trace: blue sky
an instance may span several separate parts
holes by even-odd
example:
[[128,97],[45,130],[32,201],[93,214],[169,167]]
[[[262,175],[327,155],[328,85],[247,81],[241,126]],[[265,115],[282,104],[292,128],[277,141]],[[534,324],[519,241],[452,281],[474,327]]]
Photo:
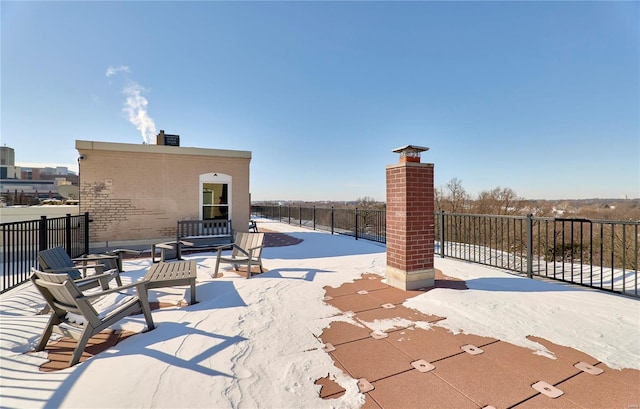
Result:
[[[640,197],[640,2],[93,2],[1,2],[1,143],[16,150],[16,162],[76,165],[76,139],[139,144],[145,139],[124,111],[127,96],[146,99],[146,118],[156,129],[181,136],[181,146],[252,151],[251,190],[253,200],[353,200],[366,196],[385,201],[385,166],[398,161],[391,149],[408,144],[431,147],[421,160],[435,164],[436,187],[456,177],[471,195],[497,187],[510,187],[524,198]],[[128,67],[107,77],[108,68]]]

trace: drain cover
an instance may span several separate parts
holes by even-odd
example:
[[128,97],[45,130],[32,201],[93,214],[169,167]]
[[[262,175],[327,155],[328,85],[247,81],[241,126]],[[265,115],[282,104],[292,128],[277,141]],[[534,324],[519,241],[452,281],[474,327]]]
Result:
[[390,303],[385,303],[387,304],[382,304],[381,307],[387,309],[391,309],[396,307],[395,305]]
[[469,344],[461,347],[462,350],[472,355],[476,355],[484,353],[483,352],[483,350],[473,345]]
[[545,395],[551,398],[557,398],[561,396],[564,392],[557,388],[543,381],[540,381],[532,385],[532,388]]
[[589,374],[594,375],[598,375],[604,372],[604,370],[600,368],[596,367],[584,362],[578,362],[573,366]]
[[373,385],[364,378],[362,378],[358,380],[358,386],[359,390],[361,393],[365,393],[371,391],[375,389]]
[[372,338],[377,339],[383,339],[388,337],[388,334],[384,332],[377,330],[374,331],[370,333],[370,335]]
[[412,362],[411,365],[420,372],[421,372],[425,373],[435,369],[435,366],[430,363],[422,359]]
[[364,294],[368,294],[369,292],[366,290],[361,290],[357,291],[357,294],[364,295]]
[[331,352],[336,350],[336,349],[332,344],[328,343],[326,343],[322,349],[325,352]]

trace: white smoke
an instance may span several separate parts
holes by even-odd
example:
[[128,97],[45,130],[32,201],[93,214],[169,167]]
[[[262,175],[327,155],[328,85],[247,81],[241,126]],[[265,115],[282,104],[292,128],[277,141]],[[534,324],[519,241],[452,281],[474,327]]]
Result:
[[[139,84],[132,80],[128,79],[126,84],[122,91],[126,97],[123,110],[126,114],[129,120],[140,132],[143,139],[143,143],[148,144],[155,143],[154,138],[156,134],[156,127],[153,119],[149,116],[147,108],[148,104],[148,100],[142,95],[146,90]],[[109,66],[105,73],[108,78],[122,72],[126,74],[132,74],[128,66],[122,65],[118,67]]]
[[110,77],[117,74],[119,72],[124,72],[129,73],[131,72],[128,66],[120,65],[122,66],[116,67],[109,66],[106,71],[106,77]]
[[139,130],[145,143],[150,144],[156,134],[156,129],[154,121],[148,114],[147,110],[148,100],[141,94],[145,89],[135,82],[131,82],[124,88],[123,92],[127,97],[125,102],[124,111],[128,116],[129,121]]

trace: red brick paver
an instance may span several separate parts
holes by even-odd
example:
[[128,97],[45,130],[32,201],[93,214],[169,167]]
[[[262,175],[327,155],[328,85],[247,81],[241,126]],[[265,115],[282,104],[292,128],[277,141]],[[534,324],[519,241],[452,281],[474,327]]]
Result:
[[[365,378],[375,388],[365,393],[365,408],[421,408],[568,408],[638,408],[640,403],[640,371],[627,369],[622,371],[612,369],[585,353],[535,337],[528,337],[533,341],[540,343],[557,356],[555,360],[534,354],[531,350],[488,337],[465,334],[455,334],[433,324],[444,318],[426,315],[400,305],[406,300],[421,293],[414,291],[405,292],[386,286],[378,275],[365,275],[360,279],[337,288],[326,287],[326,302],[349,314],[352,323],[339,321],[332,323],[319,338],[326,344],[332,344],[328,352],[340,369],[355,379]],[[335,398],[345,391],[327,376],[316,383],[323,386],[319,394],[323,398]],[[443,275],[440,271],[436,271],[436,288],[466,289],[464,282]],[[562,395],[556,398],[548,397],[531,386],[540,380],[562,391]],[[377,321],[394,319],[394,325],[377,339],[371,336]],[[575,367],[577,362],[584,362],[605,370],[601,375],[591,375]],[[433,365],[433,369],[423,373],[411,364],[420,359]],[[466,345],[471,345],[470,352],[480,352],[475,355],[465,351]],[[414,324],[419,321],[424,322],[418,327]]]

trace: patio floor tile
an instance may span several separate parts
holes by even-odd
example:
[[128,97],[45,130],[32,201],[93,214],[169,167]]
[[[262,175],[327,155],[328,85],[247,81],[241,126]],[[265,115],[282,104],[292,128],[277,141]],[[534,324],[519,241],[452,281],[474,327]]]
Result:
[[[330,399],[337,398],[343,395],[346,390],[341,386],[328,374],[327,376],[319,379],[314,382],[314,384],[322,386],[320,393],[320,397],[324,399]],[[338,362],[334,360],[334,365],[347,375],[348,373],[344,367]]]
[[365,325],[373,323],[377,320],[388,320],[396,318],[399,318],[411,321],[409,325],[413,325],[413,323],[421,321],[426,322],[433,322],[443,319],[439,317],[423,314],[415,310],[399,305],[394,308],[380,308],[359,312],[355,314],[354,318],[361,322]]
[[330,324],[330,326],[324,329],[320,337],[322,342],[331,344],[335,346],[360,339],[367,338],[370,336],[371,330],[365,327],[359,327],[350,323],[341,321],[335,321]]
[[326,295],[336,297],[357,293],[357,291],[363,290],[370,291],[382,289],[389,288],[389,286],[383,283],[378,279],[372,279],[365,278],[356,280],[352,283],[346,283],[336,288],[328,286],[324,288]]
[[606,371],[599,375],[592,375],[582,372],[578,375],[555,386],[565,393],[562,397],[584,408],[592,408],[596,409],[603,408],[638,408],[640,404],[640,385],[631,386],[625,382],[620,382],[613,369],[599,367]]
[[377,403],[371,395],[370,397],[370,392],[365,394],[365,402],[361,407],[360,409],[385,409]]
[[483,354],[475,355],[464,353],[439,361],[435,363],[436,368],[430,372],[441,378],[446,382],[471,399],[481,407],[490,405],[496,408],[507,408],[539,393],[532,388],[530,383],[516,372],[505,366],[498,364]]
[[339,296],[325,302],[343,311],[348,311],[359,312],[378,308],[382,307],[380,301],[369,294],[351,294],[347,295]]
[[609,367],[602,363],[595,365],[595,366],[607,372],[608,376],[616,380],[616,382],[620,382],[625,383],[630,386],[635,388],[640,391],[640,387],[637,385],[640,385],[640,371],[637,370],[627,369],[618,370],[609,368]]
[[438,377],[430,373],[421,373],[416,370],[412,370],[374,382],[375,389],[368,393],[385,409],[399,408],[442,409],[452,409],[479,408],[479,406]]
[[388,303],[395,304],[401,304],[408,299],[420,295],[424,293],[424,291],[405,291],[392,287],[387,286],[387,288],[377,289],[370,292],[371,296],[372,296],[380,301],[380,304]]
[[327,377],[321,378],[315,381],[314,384],[321,385],[320,396],[322,398],[336,398],[341,396],[345,393],[345,389],[341,387],[338,383],[333,380],[328,376]]
[[408,370],[413,369],[410,363],[412,359],[395,348],[390,344],[384,340],[378,340],[371,338],[360,340],[336,346],[336,350],[330,353],[348,372],[354,379],[365,378],[370,382]]
[[428,330],[418,328],[396,331],[389,334],[388,342],[398,349],[404,352],[414,360],[423,359],[428,362],[432,362],[465,352],[460,349],[461,345],[456,341],[453,334],[444,328],[434,327]]
[[[40,366],[40,370],[44,372],[49,372],[69,368],[69,361],[78,342],[70,337],[63,337],[55,342],[50,342],[45,348],[45,352],[47,352],[49,361]],[[100,332],[89,339],[80,359],[80,363],[112,347],[121,341],[131,336],[136,334],[135,332],[110,330],[109,329]]]
[[592,357],[587,354],[569,347],[562,346],[542,338],[529,336],[528,339],[535,342],[539,343],[555,354],[557,358],[569,361],[573,364],[579,362],[585,362],[591,365],[596,365],[599,361]]
[[459,333],[454,335],[455,339],[461,346],[470,344],[479,347],[483,347],[489,344],[494,343],[499,340],[494,338],[481,336],[472,334],[467,334]]
[[564,395],[554,399],[549,397],[542,394],[538,394],[538,395],[524,402],[512,407],[512,409],[585,409],[581,406],[580,406],[568,399]]
[[581,370],[574,367],[574,362],[563,359],[553,359],[535,354],[533,350],[504,342],[497,342],[483,347],[482,348],[486,357],[502,365],[507,365],[532,384],[541,380],[553,385],[581,372]]

